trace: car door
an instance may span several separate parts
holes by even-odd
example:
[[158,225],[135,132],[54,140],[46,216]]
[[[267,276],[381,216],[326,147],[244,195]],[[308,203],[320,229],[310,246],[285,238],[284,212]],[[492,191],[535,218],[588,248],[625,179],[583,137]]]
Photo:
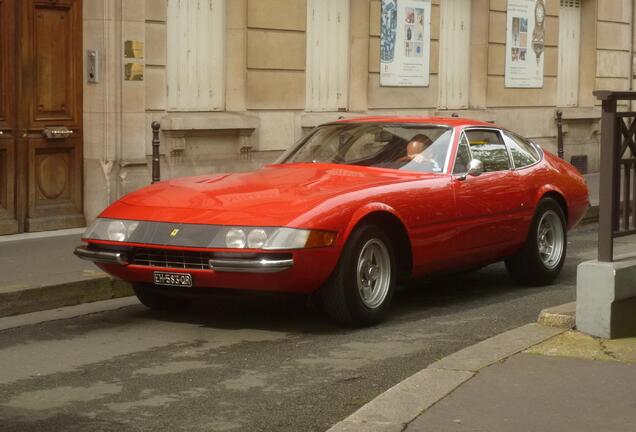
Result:
[[[464,264],[475,264],[500,258],[513,244],[524,209],[528,204],[524,186],[513,169],[509,153],[500,130],[493,128],[465,128],[460,137],[454,169],[453,186],[456,205],[457,228],[456,251]],[[484,170],[479,176],[465,175],[470,159],[477,159],[482,162]]]

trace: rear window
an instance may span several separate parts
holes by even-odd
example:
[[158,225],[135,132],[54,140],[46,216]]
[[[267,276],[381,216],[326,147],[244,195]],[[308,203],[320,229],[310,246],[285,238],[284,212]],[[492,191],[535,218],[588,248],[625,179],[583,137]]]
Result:
[[540,157],[539,151],[527,140],[517,135],[507,132],[505,135],[507,143],[509,147],[512,158],[516,169],[529,166],[539,161]]

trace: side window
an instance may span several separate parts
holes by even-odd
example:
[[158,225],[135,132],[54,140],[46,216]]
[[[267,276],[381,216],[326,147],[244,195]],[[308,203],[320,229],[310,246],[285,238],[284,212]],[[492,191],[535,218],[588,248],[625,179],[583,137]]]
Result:
[[515,168],[522,168],[536,163],[541,158],[538,152],[526,139],[510,133],[506,133],[505,137],[510,150],[511,155],[514,162]]
[[470,145],[470,149],[474,159],[478,159],[483,163],[484,171],[489,172],[510,170],[510,162],[507,150],[498,132],[491,130],[470,130],[465,132]]
[[462,133],[460,137],[459,143],[458,150],[453,170],[453,174],[462,174],[467,172],[468,166],[471,159],[468,142],[465,135]]

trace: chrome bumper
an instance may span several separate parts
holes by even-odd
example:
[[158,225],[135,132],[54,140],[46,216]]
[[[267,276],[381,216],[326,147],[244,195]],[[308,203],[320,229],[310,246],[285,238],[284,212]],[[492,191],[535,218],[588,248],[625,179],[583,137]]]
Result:
[[84,246],[79,246],[74,250],[74,254],[78,257],[82,259],[94,262],[112,264],[127,265],[128,263],[126,254],[123,252],[114,252],[100,251],[92,250]]
[[217,272],[230,272],[253,273],[274,273],[283,271],[293,267],[294,262],[293,259],[282,259],[278,260],[270,259],[210,259],[209,264],[211,269]]

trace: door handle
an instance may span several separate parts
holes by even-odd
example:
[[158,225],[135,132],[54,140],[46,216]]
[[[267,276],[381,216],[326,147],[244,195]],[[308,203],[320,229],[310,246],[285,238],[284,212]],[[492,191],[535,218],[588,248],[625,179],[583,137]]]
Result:
[[54,127],[47,127],[42,130],[42,134],[45,138],[50,139],[63,139],[68,138],[73,135],[73,131],[64,126],[56,126]]

